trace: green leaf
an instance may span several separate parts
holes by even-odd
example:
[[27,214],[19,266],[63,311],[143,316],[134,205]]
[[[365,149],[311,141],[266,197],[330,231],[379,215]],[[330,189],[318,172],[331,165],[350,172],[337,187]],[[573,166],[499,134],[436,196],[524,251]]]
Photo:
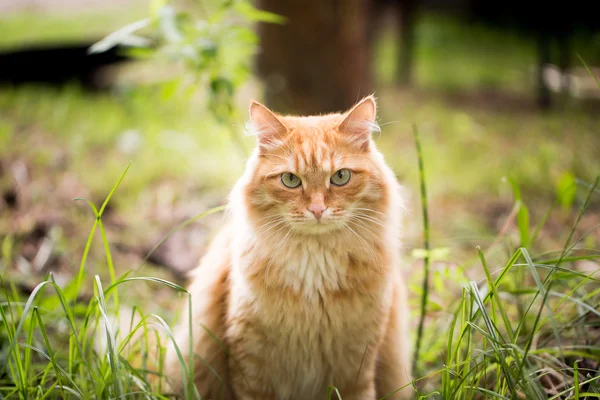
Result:
[[571,207],[574,201],[576,192],[576,181],[574,176],[570,172],[566,172],[561,175],[558,181],[556,187],[556,194],[559,201],[563,209],[567,209]]
[[521,246],[525,246],[529,245],[530,233],[529,212],[528,209],[522,200],[521,195],[520,189],[517,183],[513,179],[509,178],[508,179],[513,189],[513,192],[515,200],[515,203],[519,208],[517,215],[517,223],[520,235]]
[[124,49],[123,53],[128,56],[132,58],[138,58],[136,59],[146,60],[150,59],[156,55],[156,51],[154,49],[147,47],[134,47],[130,48]]
[[172,98],[181,86],[182,82],[183,81],[179,78],[176,79],[167,81],[162,83],[161,86],[160,95],[161,93],[161,98],[166,101]]
[[522,246],[527,246],[529,243],[530,234],[529,213],[528,209],[522,201],[520,203],[519,210],[517,216],[517,222],[520,234],[520,240]]

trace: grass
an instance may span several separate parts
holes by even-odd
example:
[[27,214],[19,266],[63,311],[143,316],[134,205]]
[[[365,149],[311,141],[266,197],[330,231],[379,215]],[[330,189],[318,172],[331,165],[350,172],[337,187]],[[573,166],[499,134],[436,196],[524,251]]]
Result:
[[[148,346],[148,319],[153,318],[170,334],[167,324],[157,315],[141,315],[141,321],[134,327],[134,319],[139,310],[135,305],[131,311],[131,326],[118,326],[120,306],[117,286],[131,282],[147,281],[156,284],[161,284],[175,290],[185,292],[181,286],[156,278],[127,278],[128,273],[117,280],[113,270],[111,253],[102,222],[102,215],[110,199],[124,178],[126,170],[110,192],[99,211],[90,202],[95,218],[77,276],[63,290],[55,281],[51,275],[34,289],[24,305],[20,302],[15,286],[2,279],[2,288],[6,299],[1,305],[2,320],[8,342],[0,374],[3,384],[0,390],[5,397],[31,398],[65,398],[73,396],[80,398],[111,398],[151,393],[149,371],[142,370],[146,364],[149,347],[141,348],[143,365],[138,365],[138,369],[132,367],[133,360],[130,342],[138,330],[143,330],[143,343]],[[97,228],[100,229],[106,253],[106,260],[111,274],[110,285],[104,291],[101,279],[97,274],[94,278],[96,294],[87,305],[79,300],[81,286],[86,270],[87,251]],[[43,296],[47,285],[53,290],[55,296]],[[56,329],[64,322],[60,333],[47,330],[46,326]],[[112,316],[117,317],[117,326],[113,326]],[[164,352],[159,338],[155,343]],[[103,344],[100,339],[106,334],[106,340]],[[27,337],[23,343],[19,342],[22,336]],[[52,337],[57,342],[51,343],[48,337]],[[4,252],[9,251],[8,246],[3,246]]]
[[104,9],[87,11],[77,13],[75,18],[72,13],[48,12],[16,12],[2,16],[3,33],[0,37],[0,50],[7,51],[21,47],[36,46],[44,46],[57,44],[91,42],[98,40],[113,31],[131,22],[145,17],[145,7],[140,4],[120,7],[116,14],[114,7],[108,6]]
[[[409,213],[405,235],[405,269],[416,271],[409,280],[415,322],[420,305],[425,304],[420,350],[414,384],[417,397],[436,399],[523,398],[583,399],[600,398],[600,360],[599,207],[598,117],[572,102],[544,115],[527,108],[529,44],[479,27],[462,27],[448,20],[427,18],[418,26],[417,89],[401,90],[392,87],[392,50],[389,38],[382,40],[378,58],[382,135],[376,141],[402,182],[409,186]],[[90,95],[74,85],[60,90],[38,87],[0,88],[0,192],[16,188],[18,207],[0,218],[0,396],[8,398],[65,398],[166,397],[161,361],[180,302],[187,296],[182,281],[168,271],[152,267],[149,255],[174,242],[189,244],[172,252],[197,255],[209,240],[211,227],[219,225],[218,208],[243,166],[244,158],[231,142],[229,129],[242,129],[242,119],[223,128],[205,112],[203,95],[166,97],[160,86],[124,85],[114,92]],[[419,217],[419,181],[426,182],[430,244],[423,246],[421,237],[425,217]],[[509,95],[508,105],[485,96],[473,99],[461,97],[464,88],[476,90],[500,89]],[[412,131],[414,124],[419,128],[421,169],[417,167]],[[422,289],[424,262],[430,263],[427,290]],[[245,109],[248,95],[243,92],[238,108]],[[40,249],[49,249],[50,256],[43,262]],[[41,222],[44,229],[42,240],[35,236]],[[447,41],[450,34],[465,40]],[[331,388],[329,398],[341,397]],[[242,138],[251,147],[253,138]],[[72,202],[78,196],[90,200]]]
[[[426,357],[419,360],[415,384],[418,396],[449,399],[471,399],[491,396],[495,398],[567,398],[582,399],[600,396],[597,364],[600,360],[598,323],[600,316],[600,282],[595,276],[599,269],[587,274],[577,270],[578,262],[600,260],[599,252],[578,248],[583,237],[575,237],[576,228],[600,185],[600,175],[587,191],[579,212],[562,250],[557,254],[532,256],[525,247],[517,248],[501,268],[492,271],[481,248],[477,252],[486,278],[480,282],[470,281],[463,289],[457,303],[450,308],[445,322],[436,322],[435,337],[423,337],[428,357],[441,356],[445,363],[432,368]],[[126,295],[127,285],[165,286],[175,291],[186,292],[183,287],[165,280],[148,277],[131,277],[129,272],[117,277],[114,273],[109,243],[102,224],[103,212],[124,178],[127,169],[109,193],[99,210],[92,205],[94,222],[77,277],[63,288],[50,276],[36,287],[25,301],[20,298],[14,285],[6,279],[6,265],[10,256],[11,246],[3,243],[2,281],[3,301],[0,305],[4,361],[0,374],[0,393],[6,398],[108,398],[128,396],[163,398],[164,377],[160,373],[160,358],[171,335],[167,323],[158,315],[146,313],[140,305],[127,306],[118,300]],[[107,267],[112,273],[106,284],[98,275],[94,277],[94,296],[86,303],[79,298],[82,280],[86,273],[87,250],[98,228],[101,232]],[[129,310],[130,319],[119,318],[119,314]],[[136,331],[143,339],[132,343]],[[163,331],[153,342],[149,336]],[[582,367],[583,362],[597,367]],[[186,398],[195,398],[191,391]]]

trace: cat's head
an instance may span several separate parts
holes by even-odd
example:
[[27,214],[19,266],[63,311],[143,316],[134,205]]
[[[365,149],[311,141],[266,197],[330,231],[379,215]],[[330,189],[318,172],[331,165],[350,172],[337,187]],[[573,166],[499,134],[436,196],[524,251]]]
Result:
[[376,103],[374,97],[368,96],[345,113],[303,117],[277,115],[261,104],[253,101],[250,107],[251,130],[257,137],[257,148],[249,165],[248,178],[244,193],[249,216],[255,226],[280,233],[290,229],[302,234],[320,234],[343,228],[359,231],[361,227],[382,223],[382,217],[389,201],[388,197],[390,180],[381,156],[373,144],[371,133],[379,129],[376,123]]

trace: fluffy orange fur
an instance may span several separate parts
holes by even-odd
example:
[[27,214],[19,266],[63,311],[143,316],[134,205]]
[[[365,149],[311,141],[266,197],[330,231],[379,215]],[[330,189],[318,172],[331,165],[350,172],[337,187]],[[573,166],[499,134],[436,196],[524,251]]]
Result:
[[[304,400],[325,399],[330,386],[337,388],[344,400],[373,400],[389,394],[411,382],[410,371],[407,298],[401,273],[399,237],[402,201],[397,180],[373,142],[371,132],[376,128],[376,100],[370,95],[344,114],[301,117],[277,115],[255,101],[250,108],[252,130],[257,136],[257,148],[248,161],[246,170],[231,192],[226,227],[219,233],[193,275],[191,287],[193,344],[189,343],[188,320],[184,319],[176,332],[176,340],[185,359],[190,360],[189,349],[193,348],[193,382],[203,399],[251,399]],[[176,352],[172,351],[167,356],[166,372],[172,388],[183,393],[185,379]],[[412,389],[406,388],[389,397],[393,399],[407,398]]]

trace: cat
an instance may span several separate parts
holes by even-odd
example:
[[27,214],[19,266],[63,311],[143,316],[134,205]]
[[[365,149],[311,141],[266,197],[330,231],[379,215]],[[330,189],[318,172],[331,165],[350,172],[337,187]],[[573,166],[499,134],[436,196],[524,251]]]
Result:
[[374,400],[396,391],[389,399],[407,399],[411,390],[409,328],[407,294],[401,274],[399,233],[401,228],[402,197],[397,179],[374,144],[371,133],[376,130],[376,99],[369,95],[345,113],[303,117],[278,115],[254,100],[250,107],[251,130],[257,137],[257,146],[247,163],[246,170],[230,194],[226,226],[215,238],[199,266],[191,274],[192,319],[193,341],[190,347],[187,310],[174,335],[181,355],[172,349],[167,355],[165,373],[173,391],[183,393],[187,388],[179,357],[189,362],[189,349],[193,348],[193,381],[202,399],[247,400],[305,400],[326,399],[330,387],[335,387],[344,400]]

